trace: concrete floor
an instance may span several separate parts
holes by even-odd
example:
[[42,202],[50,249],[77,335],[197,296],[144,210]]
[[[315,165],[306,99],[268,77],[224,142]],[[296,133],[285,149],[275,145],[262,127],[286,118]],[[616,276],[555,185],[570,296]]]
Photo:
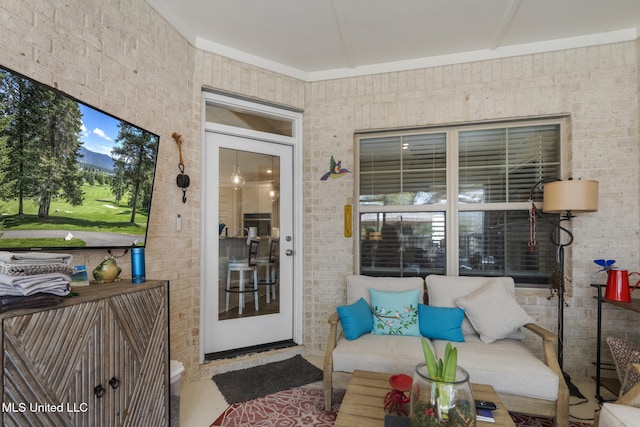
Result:
[[[207,378],[185,385],[181,389],[180,427],[209,427],[228,406],[212,379]],[[580,399],[572,397],[570,412],[573,420],[585,422],[593,422],[594,411],[599,408],[595,395],[595,382],[591,379],[580,379],[572,378],[573,382],[588,399],[587,403],[580,403]],[[349,378],[345,374],[344,378],[336,378],[334,387],[339,388],[345,388]],[[321,368],[322,357],[308,357],[309,361]],[[613,398],[613,396],[602,390],[603,398]]]

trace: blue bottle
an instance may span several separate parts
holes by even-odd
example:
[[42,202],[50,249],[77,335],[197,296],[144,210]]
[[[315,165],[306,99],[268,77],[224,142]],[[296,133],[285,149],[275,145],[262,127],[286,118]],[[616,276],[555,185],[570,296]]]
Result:
[[145,262],[144,247],[135,247],[131,249],[132,276],[132,282],[137,285],[146,281],[145,272]]

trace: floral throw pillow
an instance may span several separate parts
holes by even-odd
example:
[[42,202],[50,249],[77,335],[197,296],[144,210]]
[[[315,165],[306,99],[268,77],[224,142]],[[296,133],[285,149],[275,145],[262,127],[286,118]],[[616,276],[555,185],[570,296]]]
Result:
[[640,374],[634,372],[631,366],[632,363],[639,363],[640,357],[640,343],[628,341],[613,337],[607,337],[606,340],[610,348],[613,358],[618,378],[622,386],[620,391],[620,395],[624,394],[640,380]]
[[418,302],[420,290],[415,290],[399,292],[381,291],[370,288],[371,308],[373,315],[373,326],[372,333],[379,335],[399,335],[420,336],[418,317]]

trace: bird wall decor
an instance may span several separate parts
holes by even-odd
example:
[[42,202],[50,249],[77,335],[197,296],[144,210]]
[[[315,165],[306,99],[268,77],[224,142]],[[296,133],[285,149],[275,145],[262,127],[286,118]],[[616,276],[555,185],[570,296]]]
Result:
[[338,178],[342,176],[347,173],[352,173],[347,169],[341,166],[342,161],[336,162],[332,154],[330,162],[330,167],[329,172],[325,173],[320,179],[324,182],[330,178]]

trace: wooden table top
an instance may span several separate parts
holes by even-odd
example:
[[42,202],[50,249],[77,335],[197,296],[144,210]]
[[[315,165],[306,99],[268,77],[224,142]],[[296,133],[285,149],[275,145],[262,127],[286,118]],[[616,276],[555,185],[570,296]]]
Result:
[[[384,405],[384,397],[391,388],[389,384],[389,378],[392,374],[356,370],[353,374],[349,383],[335,422],[334,427],[383,427],[385,414]],[[472,384],[472,389],[475,399],[495,402],[498,406],[497,410],[493,411],[495,423],[490,423],[478,421],[477,426],[502,426],[515,427],[513,420],[499,398],[492,386],[481,384]]]

